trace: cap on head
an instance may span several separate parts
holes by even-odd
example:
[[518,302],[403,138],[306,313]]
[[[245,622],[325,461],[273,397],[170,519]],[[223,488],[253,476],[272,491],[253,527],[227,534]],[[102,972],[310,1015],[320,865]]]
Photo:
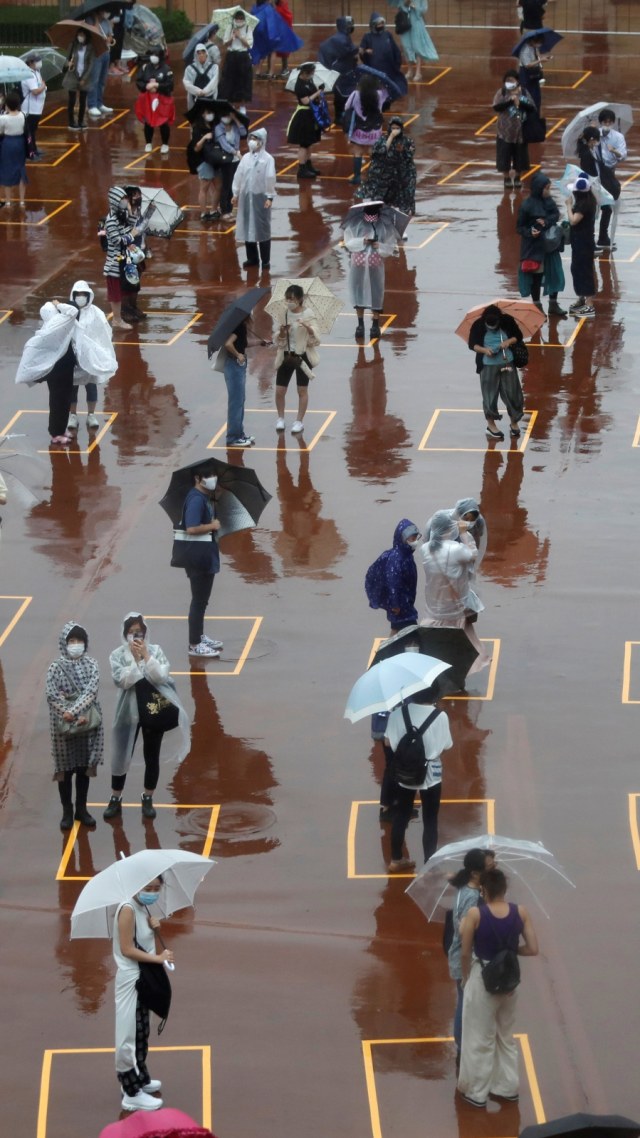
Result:
[[25,62],[29,65],[36,62],[42,62],[42,56],[36,52],[32,52],[26,57]]
[[415,536],[419,536],[420,532],[417,526],[413,524],[408,525],[403,529],[401,534],[402,538],[405,542],[410,538]]

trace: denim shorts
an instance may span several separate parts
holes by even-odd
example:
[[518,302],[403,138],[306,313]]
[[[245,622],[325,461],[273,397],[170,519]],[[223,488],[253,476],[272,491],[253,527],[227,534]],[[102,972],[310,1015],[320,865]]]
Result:
[[204,160],[197,168],[197,175],[200,180],[209,181],[215,178],[217,173],[211,165]]

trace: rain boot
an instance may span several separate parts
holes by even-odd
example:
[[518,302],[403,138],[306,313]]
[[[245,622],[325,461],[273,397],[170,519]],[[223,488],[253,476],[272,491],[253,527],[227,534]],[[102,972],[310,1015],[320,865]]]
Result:
[[370,338],[371,340],[379,338],[381,334],[381,331],[378,319],[377,317],[374,317],[372,321],[370,332]]
[[359,317],[355,333],[355,339],[359,341],[363,341],[365,337],[365,332],[364,321],[363,317]]
[[353,174],[349,181],[350,184],[357,185],[361,185],[361,173],[363,161],[362,157],[353,157]]
[[309,158],[305,164],[307,169],[309,170],[311,174],[315,177],[320,175],[320,171],[313,166],[312,162]]
[[75,819],[81,822],[85,826],[92,829],[96,827],[96,821],[94,817],[89,814],[86,807],[89,784],[89,776],[80,771],[76,771],[76,790]]
[[73,820],[74,822],[71,782],[71,777],[70,775],[58,783],[59,794],[63,809],[63,813],[60,823],[60,831],[67,832],[73,828]]

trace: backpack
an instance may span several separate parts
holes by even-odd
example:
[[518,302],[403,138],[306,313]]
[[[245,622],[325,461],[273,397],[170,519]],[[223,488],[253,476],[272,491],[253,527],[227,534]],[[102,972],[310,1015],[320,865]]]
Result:
[[412,723],[405,702],[401,704],[406,733],[400,740],[394,752],[391,767],[392,778],[410,788],[418,788],[423,784],[427,773],[428,762],[425,751],[424,742],[424,735],[431,724],[440,713],[439,709],[434,709],[424,722],[421,727],[417,727]]
[[410,17],[405,9],[401,8],[397,12],[395,18],[395,32],[399,35],[405,34],[411,30],[411,22]]
[[388,605],[388,592],[386,580],[386,563],[392,550],[385,550],[367,570],[365,577],[365,591],[371,608],[376,609],[381,608],[386,609]]
[[520,968],[518,955],[513,949],[503,948],[489,961],[482,968],[482,978],[486,991],[490,994],[508,994],[513,992],[520,983]]

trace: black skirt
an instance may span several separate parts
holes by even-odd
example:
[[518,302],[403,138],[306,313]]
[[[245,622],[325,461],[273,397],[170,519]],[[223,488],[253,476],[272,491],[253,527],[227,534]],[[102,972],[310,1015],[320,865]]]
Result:
[[249,51],[227,51],[222,69],[219,91],[219,98],[235,103],[245,104],[251,101],[253,90],[253,71]]
[[299,105],[290,120],[287,132],[287,141],[302,148],[312,146],[320,140],[322,133],[309,106]]

